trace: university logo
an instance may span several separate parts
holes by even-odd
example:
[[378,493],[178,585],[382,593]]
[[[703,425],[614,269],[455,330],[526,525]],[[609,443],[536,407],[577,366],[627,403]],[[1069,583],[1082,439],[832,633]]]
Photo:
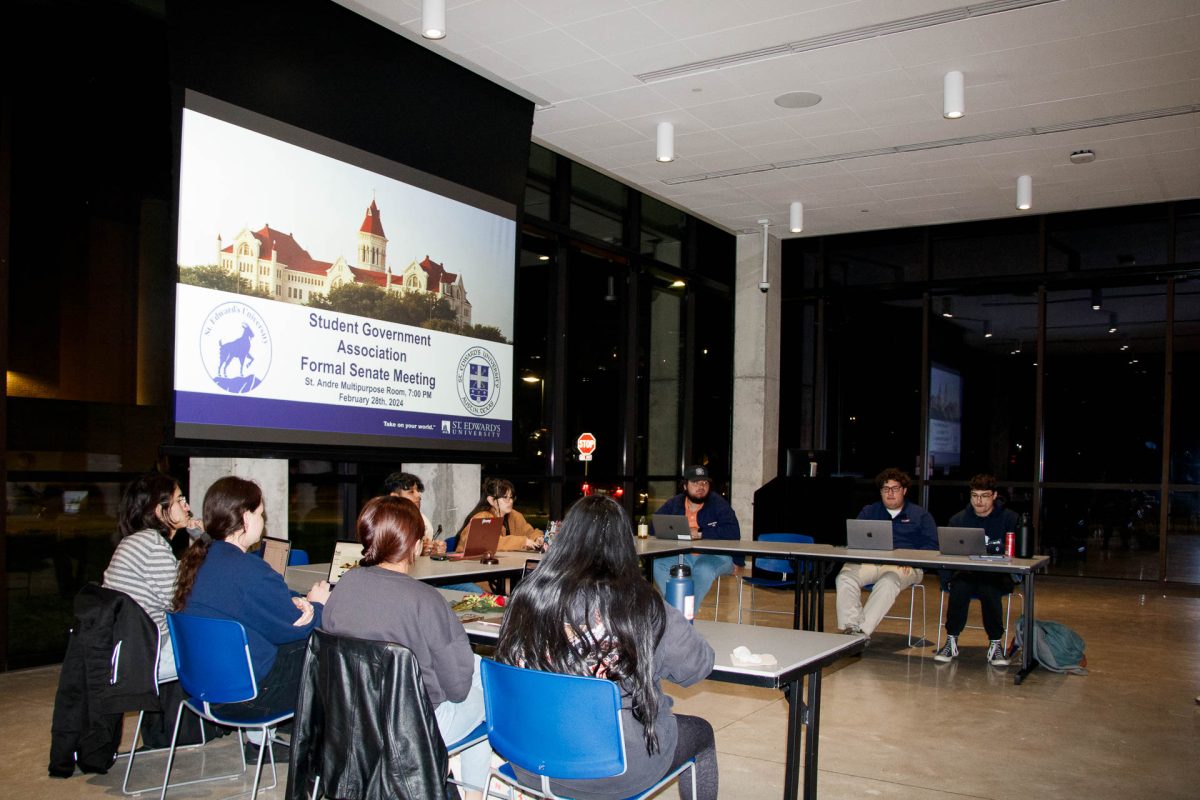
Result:
[[495,358],[486,348],[475,346],[468,349],[459,360],[456,372],[456,383],[460,400],[468,412],[477,416],[483,416],[490,412],[498,403],[500,394],[500,376],[499,365]]
[[261,384],[270,368],[272,355],[272,340],[265,321],[259,313],[243,302],[229,302],[217,306],[205,319],[201,327],[199,344],[201,360],[211,380],[225,391],[236,394],[249,393]]
[[448,435],[451,433],[451,426],[449,420],[441,420],[441,433]]

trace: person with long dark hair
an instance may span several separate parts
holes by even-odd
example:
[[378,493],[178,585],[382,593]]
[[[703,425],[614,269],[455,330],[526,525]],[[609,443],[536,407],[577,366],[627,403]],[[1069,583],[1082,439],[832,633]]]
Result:
[[[697,759],[697,794],[704,800],[717,798],[718,778],[713,728],[702,718],[672,714],[671,701],[658,684],[663,677],[685,687],[704,679],[713,670],[714,651],[677,610],[667,605],[660,594],[642,577],[630,522],[623,509],[609,497],[589,496],[577,501],[567,513],[552,548],[535,571],[523,580],[509,600],[495,654],[496,661],[536,670],[604,678],[620,685],[627,769],[621,776],[590,780],[550,781],[553,792],[582,800],[631,796],[640,792],[691,757]],[[527,786],[538,788],[540,778],[518,768],[518,779]],[[680,794],[686,799],[691,782],[680,780]]]
[[176,587],[178,559],[190,542],[189,527],[198,527],[198,521],[191,517],[190,508],[175,478],[159,473],[149,473],[135,479],[127,488],[120,502],[118,525],[121,538],[103,576],[103,586],[129,594],[159,628],[161,645],[157,672],[160,682],[176,677],[174,657],[164,614],[171,609]]
[[323,605],[329,597],[329,585],[326,581],[317,582],[305,598],[293,597],[282,577],[262,559],[246,554],[265,534],[266,516],[262,493],[257,483],[233,476],[218,479],[206,493],[203,506],[204,535],[182,557],[173,608],[192,615],[238,621],[245,627],[254,674],[260,690],[255,700],[215,706],[219,713],[236,720],[279,714],[294,708],[305,644],[312,629],[320,624]]
[[486,478],[481,485],[481,496],[475,507],[466,515],[461,526],[456,547],[457,553],[465,550],[470,524],[475,519],[491,517],[501,520],[504,529],[496,549],[503,551],[533,550],[542,546],[543,533],[532,526],[514,506],[515,496],[513,484],[508,479]]
[[[331,634],[401,644],[413,652],[421,668],[421,677],[446,744],[462,738],[484,719],[483,693],[479,672],[479,657],[473,654],[464,627],[437,589],[415,579],[408,574],[421,550],[424,526],[419,509],[410,500],[389,495],[371,499],[364,507],[357,521],[357,535],[365,550],[360,565],[344,574],[325,608],[321,629]],[[463,782],[480,790],[466,792],[468,800],[482,797],[489,770],[491,750],[486,741],[462,752]]]

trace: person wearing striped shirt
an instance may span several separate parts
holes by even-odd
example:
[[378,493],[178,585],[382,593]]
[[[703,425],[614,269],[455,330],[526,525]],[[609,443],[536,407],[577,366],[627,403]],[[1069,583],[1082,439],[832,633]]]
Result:
[[178,557],[190,543],[189,527],[198,527],[199,521],[192,518],[187,500],[175,479],[159,473],[151,473],[134,479],[122,497],[118,520],[121,539],[103,576],[103,586],[129,594],[160,629],[159,682],[176,678],[176,668],[165,615],[170,610],[176,586]]

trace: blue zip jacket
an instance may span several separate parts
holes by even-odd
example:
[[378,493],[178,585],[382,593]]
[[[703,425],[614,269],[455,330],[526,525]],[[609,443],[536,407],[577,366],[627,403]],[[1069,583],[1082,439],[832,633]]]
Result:
[[857,519],[884,521],[891,519],[893,524],[893,547],[897,549],[938,550],[937,526],[932,516],[922,508],[906,500],[899,514],[893,519],[881,500],[863,507],[858,515]]

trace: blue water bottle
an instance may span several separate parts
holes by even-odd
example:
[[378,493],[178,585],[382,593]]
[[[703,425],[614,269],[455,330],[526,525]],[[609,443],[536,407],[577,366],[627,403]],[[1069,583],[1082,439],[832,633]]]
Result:
[[670,567],[670,578],[666,585],[666,599],[669,604],[679,610],[689,622],[693,622],[695,597],[694,588],[690,567],[681,562]]

